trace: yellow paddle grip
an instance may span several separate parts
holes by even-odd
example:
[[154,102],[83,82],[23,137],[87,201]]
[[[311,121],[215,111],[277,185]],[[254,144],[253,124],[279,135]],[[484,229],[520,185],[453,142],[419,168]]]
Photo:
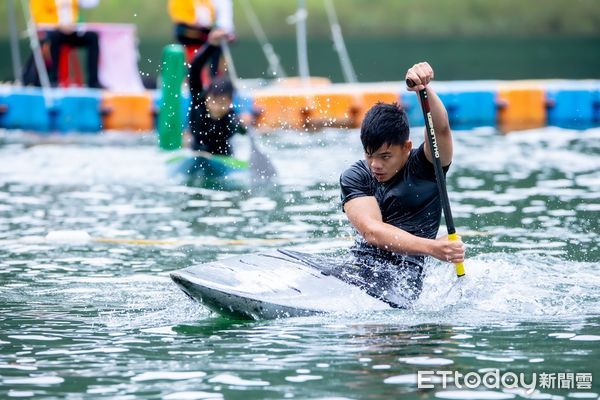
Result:
[[[455,266],[457,277],[461,277],[465,275],[464,265],[461,261],[461,263],[456,263]],[[448,235],[448,239],[454,241],[458,241],[459,237],[457,233],[453,233]]]

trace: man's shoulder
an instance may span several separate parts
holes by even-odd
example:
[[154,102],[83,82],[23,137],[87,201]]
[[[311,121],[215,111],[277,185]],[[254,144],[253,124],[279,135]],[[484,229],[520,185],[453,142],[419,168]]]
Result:
[[355,173],[363,173],[370,174],[370,172],[364,160],[359,160],[355,162],[345,170],[342,174],[342,175],[346,174]]
[[342,183],[346,180],[350,179],[355,181],[357,178],[362,179],[368,179],[372,177],[368,168],[363,160],[358,160],[345,170],[342,173],[340,178]]
[[413,160],[422,162],[424,161],[428,162],[425,155],[424,148],[424,143],[421,143],[418,148],[414,148],[411,150],[410,159]]
[[[432,162],[428,160],[426,156],[425,151],[424,142],[416,149],[412,149],[409,161],[411,168],[411,172],[419,174],[424,176],[428,179],[435,179],[435,172],[434,167]],[[449,166],[443,167],[444,174],[449,170]]]
[[355,198],[366,196],[374,196],[373,178],[365,161],[357,161],[344,171],[341,175],[340,180],[340,184],[342,201],[342,205]]
[[424,147],[424,142],[417,148],[412,150],[408,162],[411,167],[410,169],[412,173],[423,170],[428,170],[432,168],[432,164],[426,157]]

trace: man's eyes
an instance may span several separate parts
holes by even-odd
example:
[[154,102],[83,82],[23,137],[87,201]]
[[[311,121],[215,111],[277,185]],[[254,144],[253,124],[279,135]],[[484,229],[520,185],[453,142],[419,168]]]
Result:
[[392,158],[392,155],[366,155],[366,158],[369,159],[379,158],[383,160],[388,160]]

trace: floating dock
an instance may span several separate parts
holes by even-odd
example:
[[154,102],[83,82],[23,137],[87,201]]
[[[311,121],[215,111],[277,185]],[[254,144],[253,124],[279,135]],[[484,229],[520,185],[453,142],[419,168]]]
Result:
[[[452,129],[468,129],[484,126],[496,127],[504,132],[550,126],[578,129],[600,126],[600,80],[530,80],[526,81],[466,81],[436,82],[432,85],[447,106]],[[109,130],[137,133],[155,131],[160,110],[160,91],[143,91],[135,93],[118,93],[84,88],[48,89],[2,85],[0,89],[0,128],[50,133],[71,133],[94,134]],[[404,82],[393,82],[354,84],[330,84],[318,82],[309,86],[278,84],[255,88],[240,88],[233,105],[240,111],[252,113],[257,116],[257,127],[264,132],[285,129],[303,131],[331,127],[358,128],[367,110],[378,101],[397,102],[407,110],[411,126],[424,125],[416,94],[406,91]],[[182,116],[186,116],[190,104],[189,97],[181,96]]]

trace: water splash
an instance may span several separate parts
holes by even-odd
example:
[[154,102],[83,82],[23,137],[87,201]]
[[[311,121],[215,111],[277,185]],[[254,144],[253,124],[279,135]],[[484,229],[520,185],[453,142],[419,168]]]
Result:
[[458,319],[471,323],[497,321],[524,321],[574,319],[600,314],[600,294],[597,289],[600,285],[600,265],[596,263],[578,262],[570,262],[558,257],[550,256],[496,253],[480,255],[466,261],[467,276],[460,278],[455,278],[453,269],[446,264],[436,263],[427,268],[423,291],[415,307],[415,311],[421,313],[446,314],[449,322]]

